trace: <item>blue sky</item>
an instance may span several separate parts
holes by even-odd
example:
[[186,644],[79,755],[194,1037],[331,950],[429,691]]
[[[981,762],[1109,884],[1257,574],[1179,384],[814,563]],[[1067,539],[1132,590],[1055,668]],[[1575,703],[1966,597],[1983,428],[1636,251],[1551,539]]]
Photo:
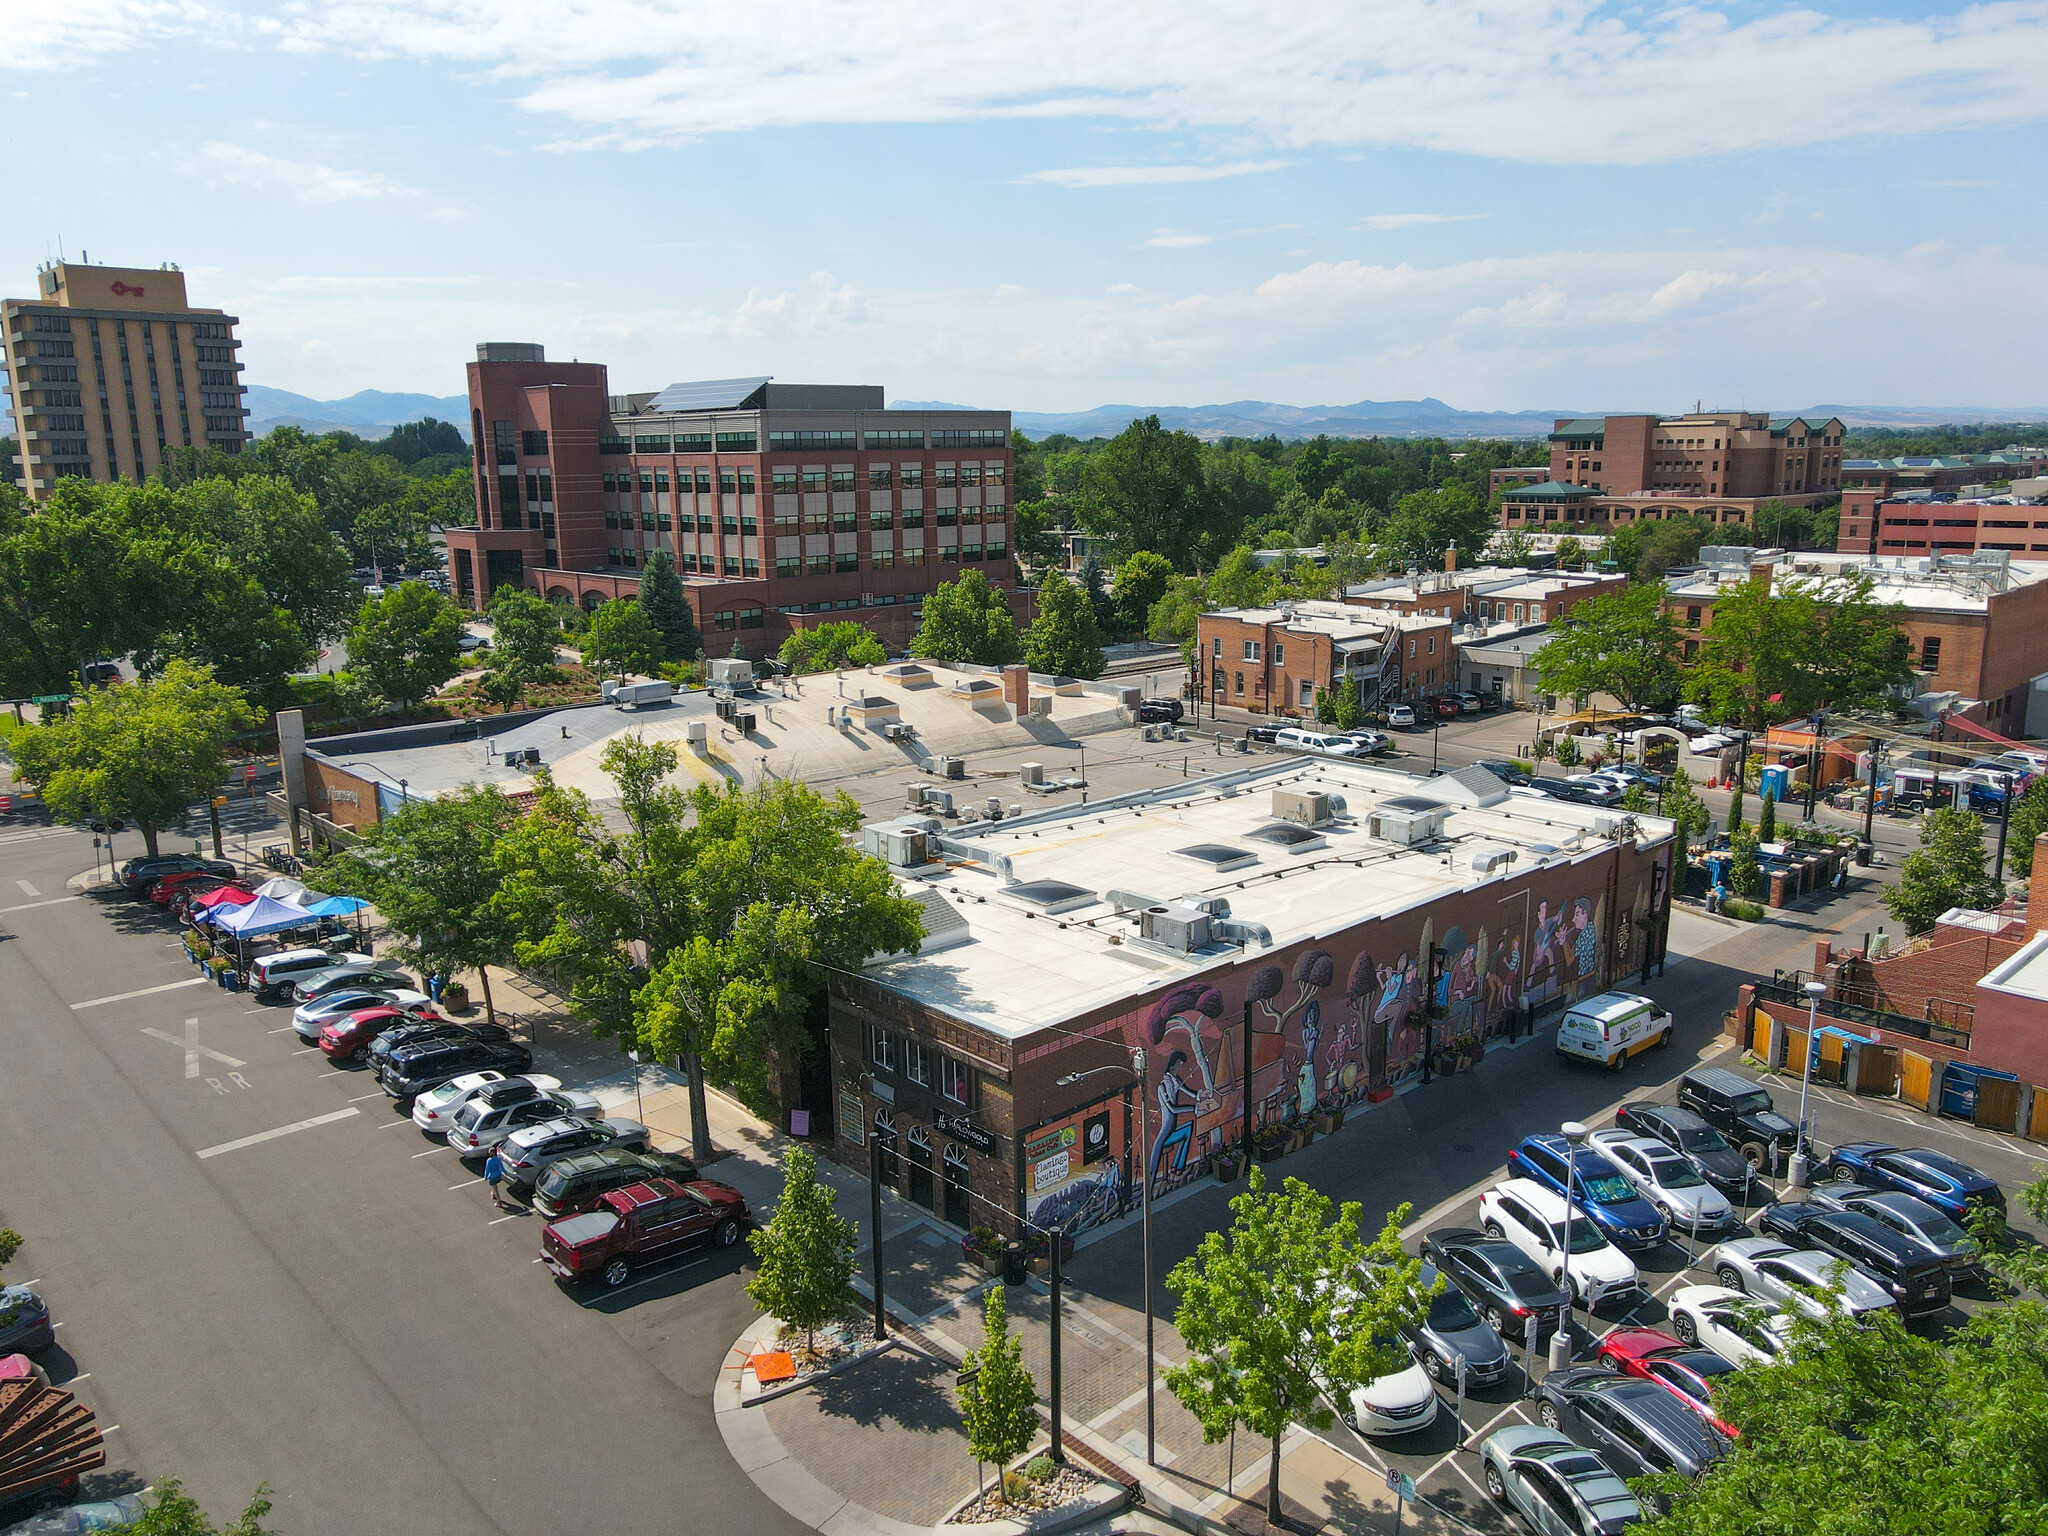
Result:
[[15,198],[0,228],[0,285],[20,295],[56,247],[118,265],[183,264],[195,299],[241,315],[249,380],[327,398],[366,388],[456,393],[477,339],[542,340],[551,354],[609,361],[617,389],[736,374],[884,383],[892,396],[1040,410],[1261,398],[1304,404],[1435,395],[1465,409],[1820,405],[2048,406],[2042,199],[2048,0],[1953,9],[1652,8],[1512,0],[1480,10],[1426,0],[1281,8],[1199,3],[1114,10],[1073,0],[947,8],[763,1],[746,7],[636,0],[345,0],[267,10],[205,0],[0,0],[8,163],[54,193]]

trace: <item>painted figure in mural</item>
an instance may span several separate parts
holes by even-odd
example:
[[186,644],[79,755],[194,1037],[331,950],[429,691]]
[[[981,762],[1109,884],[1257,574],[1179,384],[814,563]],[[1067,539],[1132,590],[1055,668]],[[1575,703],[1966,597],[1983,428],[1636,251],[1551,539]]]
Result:
[[1178,1175],[1185,1167],[1194,1139],[1196,1116],[1202,1112],[1209,1101],[1189,1088],[1181,1074],[1189,1059],[1184,1051],[1176,1050],[1171,1053],[1156,1085],[1157,1109],[1160,1126],[1150,1154],[1149,1168],[1154,1179],[1160,1175],[1162,1160],[1170,1148],[1174,1157],[1167,1172]]
[[[1165,1046],[1170,1037],[1178,1036],[1185,1041],[1187,1054],[1194,1064],[1204,1096],[1216,1097],[1219,1073],[1212,1069],[1211,1057],[1221,1040],[1220,1030],[1215,1029],[1213,1022],[1221,1017],[1223,1009],[1221,995],[1212,987],[1190,986],[1176,989],[1161,1000],[1155,1009],[1150,1024],[1150,1041],[1155,1048]],[[1213,1031],[1215,1038],[1206,1042],[1203,1037],[1205,1027]]]
[[1548,900],[1541,900],[1537,904],[1530,949],[1527,996],[1531,1002],[1542,1003],[1557,995],[1561,987],[1564,960],[1562,931],[1563,912],[1552,913]]
[[1445,1009],[1449,1034],[1453,1038],[1472,1032],[1480,986],[1477,971],[1476,946],[1466,943],[1462,928],[1454,925],[1446,934],[1444,968],[1437,985],[1437,1002]]
[[1583,995],[1599,984],[1599,933],[1591,902],[1584,897],[1574,901],[1571,917],[1572,936],[1571,941],[1578,995]]
[[1503,940],[1496,962],[1486,976],[1486,1013],[1490,1021],[1502,1020],[1517,1005],[1522,963],[1521,941],[1518,936],[1511,936]]
[[1304,1117],[1313,1113],[1319,1096],[1317,1068],[1315,1053],[1320,1034],[1318,1027],[1319,1015],[1316,1005],[1311,1005],[1311,1010],[1304,1012],[1302,1026],[1303,1058],[1298,1074],[1298,1102],[1296,1113]]
[[1385,1030],[1377,1021],[1375,1012],[1379,996],[1378,972],[1371,954],[1362,950],[1352,968],[1345,996],[1359,1037],[1365,1041],[1364,1079],[1368,1089],[1382,1088],[1386,1085],[1387,1041]]
[[1397,1084],[1419,1068],[1423,1049],[1421,1033],[1409,1023],[1418,997],[1420,978],[1413,955],[1404,949],[1394,964],[1377,968],[1381,995],[1373,1015],[1374,1023],[1386,1032],[1386,1083]]

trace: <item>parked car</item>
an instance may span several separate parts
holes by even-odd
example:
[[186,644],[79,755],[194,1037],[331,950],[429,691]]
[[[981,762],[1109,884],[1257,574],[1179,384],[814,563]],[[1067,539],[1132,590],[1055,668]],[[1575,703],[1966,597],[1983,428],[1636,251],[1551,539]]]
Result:
[[[1481,1196],[1482,1226],[1489,1236],[1508,1241],[1543,1268],[1544,1272],[1566,1289],[1573,1302],[1594,1309],[1612,1296],[1641,1292],[1640,1277],[1633,1262],[1607,1239],[1588,1217],[1572,1216],[1567,1229],[1564,1197],[1528,1179],[1512,1178],[1494,1185]],[[1569,1234],[1569,1270],[1564,1246]]]
[[1143,699],[1137,707],[1136,720],[1138,724],[1157,723],[1176,724],[1184,717],[1185,709],[1181,700],[1170,698]]
[[1608,991],[1573,1003],[1560,1018],[1553,1046],[1559,1054],[1604,1066],[1613,1071],[1622,1071],[1632,1057],[1650,1049],[1668,1047],[1675,1035],[1674,1017],[1651,998],[1623,991]]
[[1440,720],[1456,718],[1460,712],[1459,702],[1455,695],[1439,695],[1427,700],[1427,705],[1436,719]]
[[23,1285],[0,1285],[0,1354],[35,1352],[52,1347],[55,1342],[54,1328],[47,1304],[39,1293]]
[[1466,691],[1457,693],[1451,696],[1456,700],[1460,714],[1479,714],[1483,706],[1483,701],[1480,695],[1473,692]]
[[236,875],[236,867],[230,862],[187,855],[163,855],[128,860],[120,867],[119,882],[130,896],[144,895],[152,883],[165,877],[181,873],[202,873],[227,878]]
[[373,1070],[378,1069],[395,1052],[403,1047],[437,1040],[502,1042],[510,1040],[510,1032],[503,1027],[482,1023],[461,1023],[438,1017],[432,1019],[410,1019],[392,1025],[370,1041],[366,1061]]
[[[1510,1363],[1507,1349],[1498,1331],[1481,1317],[1462,1289],[1446,1280],[1441,1290],[1432,1298],[1422,1321],[1404,1326],[1402,1333],[1419,1364],[1436,1381],[1453,1386],[1457,1381],[1456,1361],[1464,1358],[1467,1386],[1492,1384],[1506,1376]],[[1439,1270],[1425,1262],[1418,1279],[1424,1292],[1437,1285]]]
[[1619,782],[1625,786],[1636,783],[1653,795],[1664,787],[1664,777],[1655,771],[1635,764],[1617,764],[1597,770],[1599,775]]
[[1915,1239],[1861,1213],[1831,1210],[1814,1204],[1782,1202],[1767,1207],[1758,1217],[1759,1230],[1799,1246],[1815,1248],[1863,1270],[1887,1291],[1908,1319],[1944,1312],[1951,1301],[1951,1283],[1944,1259]]
[[201,870],[188,870],[162,876],[151,881],[144,889],[151,903],[167,907],[178,891],[195,884],[218,886],[226,878],[218,873]]
[[[290,994],[298,982],[317,972],[333,968],[337,963],[352,958],[348,953],[338,954],[324,948],[303,947],[277,951],[255,958],[249,969],[251,991],[261,1000]],[[367,957],[355,957],[367,961]]]
[[459,1110],[445,1134],[448,1144],[464,1157],[481,1159],[512,1134],[527,1127],[562,1118],[600,1118],[603,1106],[595,1096],[580,1090],[559,1090],[531,1096],[508,1096],[504,1103],[488,1089],[475,1095]]
[[1814,1204],[1862,1213],[1916,1240],[1943,1260],[1954,1280],[1983,1273],[1981,1243],[1938,1208],[1916,1196],[1892,1190],[1874,1190],[1862,1185],[1821,1183],[1807,1196]]
[[1409,704],[1395,704],[1388,708],[1388,725],[1393,728],[1408,729],[1414,728],[1418,724],[1416,710]]
[[1345,737],[1357,743],[1361,753],[1367,755],[1375,755],[1386,750],[1391,744],[1390,739],[1381,732],[1368,729],[1356,729],[1342,733]]
[[1247,728],[1246,738],[1253,743],[1274,744],[1282,728],[1271,724],[1253,724]]
[[1824,1166],[1824,1176],[1835,1181],[1907,1193],[1935,1207],[1955,1221],[1965,1221],[1979,1207],[2005,1212],[2006,1199],[1997,1181],[1943,1152],[1925,1148],[1903,1148],[1879,1142],[1856,1142],[1836,1147]]
[[703,1244],[726,1248],[737,1242],[750,1217],[743,1196],[730,1186],[706,1179],[684,1184],[668,1178],[655,1177],[604,1193],[594,1209],[547,1224],[542,1230],[542,1259],[550,1271],[564,1281],[595,1281],[613,1289],[624,1284],[634,1271]]
[[1698,1267],[1713,1272],[1721,1285],[1821,1320],[1837,1314],[1851,1315],[1895,1309],[1897,1303],[1886,1287],[1853,1265],[1820,1251],[1794,1247],[1773,1236],[1743,1236],[1718,1245]]
[[1689,1160],[1660,1141],[1639,1137],[1618,1128],[1593,1132],[1590,1141],[1607,1158],[1643,1199],[1651,1204],[1673,1232],[1712,1236],[1742,1224],[1727,1198],[1709,1185]]
[[514,1189],[531,1190],[547,1167],[560,1158],[613,1145],[636,1151],[648,1150],[651,1134],[646,1126],[626,1118],[555,1118],[519,1130],[500,1144],[498,1151],[505,1168],[505,1179]]
[[1481,1447],[1482,1475],[1489,1496],[1515,1510],[1539,1536],[1617,1536],[1646,1513],[1625,1482],[1596,1455],[1551,1430],[1530,1425],[1512,1425],[1489,1436]]
[[526,1085],[524,1092],[531,1096],[562,1087],[560,1079],[542,1074],[528,1074],[515,1079],[493,1069],[457,1077],[438,1088],[422,1094],[415,1099],[411,1114],[414,1123],[426,1134],[444,1136],[457,1111],[478,1091],[493,1084],[521,1082]]
[[1577,1209],[1589,1217],[1602,1235],[1627,1253],[1649,1252],[1663,1243],[1667,1234],[1666,1220],[1599,1151],[1587,1146],[1573,1149],[1561,1134],[1547,1133],[1527,1137],[1507,1154],[1509,1177],[1531,1181],[1561,1198],[1566,1195],[1569,1169],[1569,1192]]
[[1565,782],[1575,798],[1587,803],[1608,807],[1618,805],[1625,792],[1624,788],[1613,780],[1591,773],[1572,776]]
[[1674,1106],[1633,1102],[1616,1113],[1616,1127],[1634,1135],[1659,1141],[1685,1157],[1709,1184],[1734,1200],[1745,1200],[1756,1177],[1753,1168],[1715,1129],[1692,1111]]
[[511,1074],[524,1073],[532,1066],[532,1051],[514,1042],[465,1038],[422,1040],[396,1050],[377,1067],[378,1080],[385,1093],[403,1105],[408,1105],[418,1094],[436,1088],[458,1076],[491,1068]]
[[1441,1403],[1427,1373],[1405,1350],[1406,1365],[1372,1381],[1351,1387],[1348,1393],[1331,1393],[1341,1404],[1340,1415],[1345,1425],[1360,1435],[1387,1436],[1418,1432],[1434,1423]]
[[1365,755],[1358,742],[1348,736],[1294,727],[1279,729],[1274,744],[1284,749],[1319,755],[1350,758]]
[[1422,1256],[1475,1305],[1487,1325],[1503,1336],[1513,1336],[1530,1348],[1558,1327],[1566,1299],[1545,1268],[1506,1240],[1475,1229],[1443,1229],[1425,1236]]
[[393,1007],[415,1014],[430,1010],[433,1004],[426,994],[402,988],[382,989],[344,989],[294,1008],[293,1027],[296,1034],[309,1044],[318,1045],[321,1030],[326,1024],[366,1009],[377,1007]]
[[391,963],[364,958],[351,958],[312,972],[298,979],[293,988],[294,1001],[301,1004],[315,1000],[332,992],[349,989],[413,988],[413,978]]
[[1732,1363],[1702,1346],[1688,1345],[1660,1331],[1646,1328],[1619,1328],[1602,1338],[1595,1356],[1601,1363],[1620,1373],[1654,1381],[1730,1439],[1737,1438],[1738,1429],[1719,1417],[1710,1396],[1714,1383],[1738,1369]]
[[1690,1070],[1679,1079],[1675,1095],[1678,1106],[1694,1113],[1733,1144],[1753,1170],[1772,1163],[1771,1146],[1787,1157],[1797,1147],[1798,1127],[1776,1112],[1770,1092],[1727,1068],[1709,1067]]
[[1792,1323],[1790,1315],[1755,1301],[1730,1288],[1714,1285],[1691,1285],[1673,1292],[1666,1303],[1674,1333],[1685,1343],[1703,1346],[1738,1367],[1779,1357],[1787,1351]]
[[122,1494],[113,1499],[72,1504],[42,1511],[24,1520],[0,1529],[0,1536],[78,1536],[132,1526],[146,1513],[146,1505],[138,1494]]
[[533,1209],[549,1221],[595,1208],[603,1194],[659,1175],[687,1185],[696,1181],[699,1173],[693,1159],[684,1154],[665,1152],[634,1152],[612,1146],[561,1158],[552,1163],[535,1184],[532,1200]]
[[1632,1477],[1674,1472],[1692,1479],[1730,1449],[1730,1441],[1705,1419],[1677,1401],[1659,1384],[1590,1365],[1545,1375],[1539,1390],[1538,1415],[1546,1427],[1566,1434],[1597,1452],[1621,1476]]
[[1501,779],[1510,786],[1526,786],[1532,783],[1532,775],[1509,760],[1480,760],[1474,766],[1484,769]]
[[320,1050],[332,1061],[368,1063],[368,1047],[384,1031],[406,1024],[448,1022],[435,1013],[422,1014],[390,1005],[374,1005],[328,1020],[321,1028],[317,1042]]

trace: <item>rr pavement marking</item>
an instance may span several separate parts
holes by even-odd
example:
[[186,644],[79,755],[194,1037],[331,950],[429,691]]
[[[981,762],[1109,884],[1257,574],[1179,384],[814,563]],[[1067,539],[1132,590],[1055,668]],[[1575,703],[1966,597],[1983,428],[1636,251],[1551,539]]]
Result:
[[196,1155],[199,1159],[208,1159],[218,1155],[359,1115],[360,1111],[353,1107],[347,1107],[340,1110],[302,1120],[200,1150]]
[[32,898],[40,897],[42,893],[36,886],[26,879],[17,879],[16,883],[19,889],[26,895]]
[[0,913],[10,913],[80,900],[81,896],[74,895],[65,897],[47,899],[0,908]]
[[185,1077],[189,1080],[200,1077],[200,1057],[204,1056],[230,1068],[244,1067],[246,1062],[213,1049],[201,1046],[198,1041],[199,1019],[191,1016],[184,1021],[184,1033],[182,1038],[149,1026],[141,1030],[143,1034],[183,1048],[185,1053]]
[[185,980],[92,999],[70,1005],[74,1012],[107,1004],[160,993],[205,983],[206,978],[196,976]]

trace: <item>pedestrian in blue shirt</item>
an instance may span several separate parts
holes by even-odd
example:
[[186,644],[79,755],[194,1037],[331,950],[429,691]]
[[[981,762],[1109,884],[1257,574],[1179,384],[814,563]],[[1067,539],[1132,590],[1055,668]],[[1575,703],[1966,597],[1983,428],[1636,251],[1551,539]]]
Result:
[[505,1172],[504,1164],[497,1151],[493,1150],[484,1164],[483,1176],[489,1187],[494,1207],[502,1209],[504,1204],[500,1192],[500,1184]]

